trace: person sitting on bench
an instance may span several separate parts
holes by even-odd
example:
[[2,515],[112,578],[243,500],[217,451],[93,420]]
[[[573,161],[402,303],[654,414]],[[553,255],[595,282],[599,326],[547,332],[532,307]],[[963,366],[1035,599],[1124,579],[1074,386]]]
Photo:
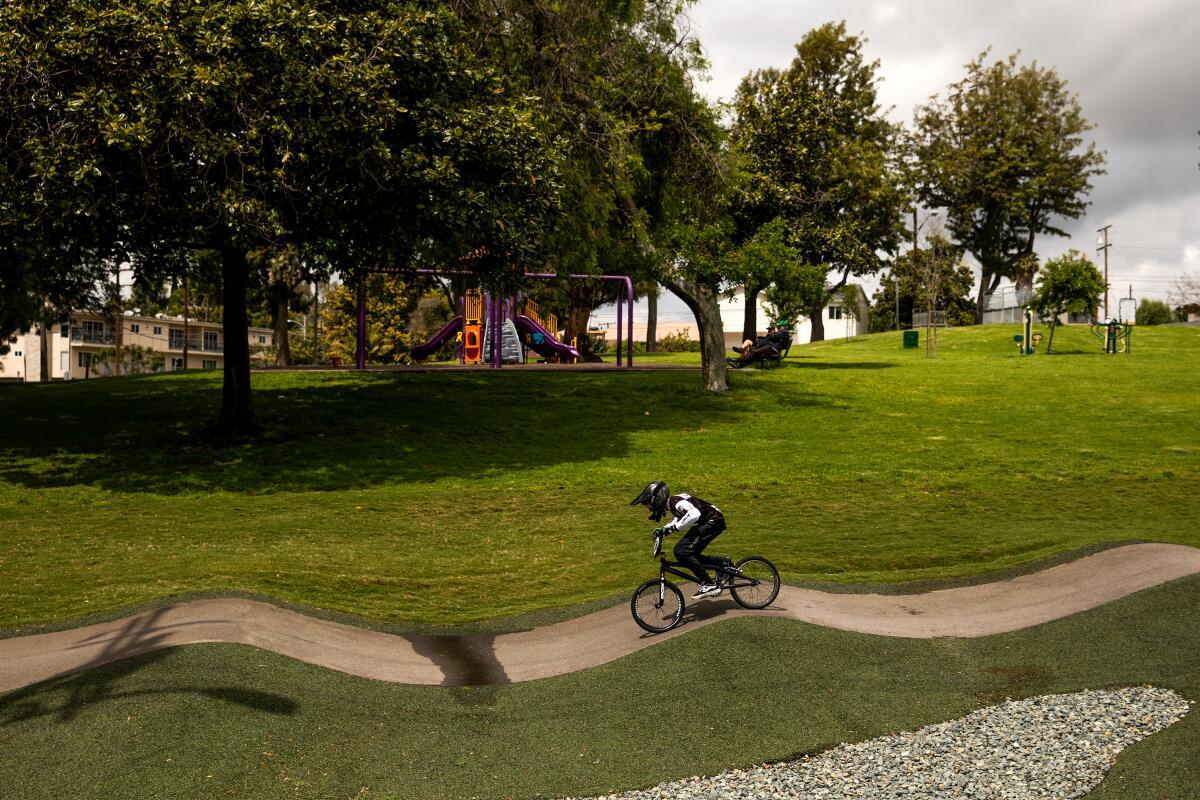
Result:
[[739,354],[738,359],[730,359],[731,365],[740,367],[764,358],[780,358],[790,346],[792,338],[792,333],[788,326],[787,320],[780,320],[774,323],[770,331],[765,335],[753,340],[748,339],[743,342],[741,347],[732,347],[733,351]]

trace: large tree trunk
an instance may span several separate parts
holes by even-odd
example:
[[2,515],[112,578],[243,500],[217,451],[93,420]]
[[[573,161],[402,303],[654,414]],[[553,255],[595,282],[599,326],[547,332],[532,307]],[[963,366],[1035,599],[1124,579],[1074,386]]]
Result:
[[742,339],[744,341],[748,340],[753,341],[757,336],[757,300],[761,290],[757,287],[752,288],[747,285],[744,289],[744,299],[745,303]]
[[985,298],[994,289],[994,282],[996,277],[990,269],[983,267],[981,273],[981,277],[976,301],[975,318],[976,324],[982,324],[986,302]]
[[1037,266],[1035,262],[1032,269],[1026,268],[1018,271],[1014,273],[1014,283],[1016,291],[1032,291],[1034,279],[1037,271]]
[[647,317],[646,340],[646,352],[656,352],[656,337],[657,307],[658,293],[656,289],[647,293]]
[[249,268],[245,251],[231,244],[221,246],[224,310],[223,324],[224,344],[224,376],[220,417],[217,428],[224,433],[238,435],[258,433],[259,428],[255,415],[251,391],[246,290]]
[[811,324],[811,329],[810,342],[819,342],[825,340],[824,319],[825,304],[821,303],[814,306],[809,309],[809,316]]
[[570,345],[573,340],[578,342],[578,348],[582,360],[586,362],[594,362],[602,360],[597,356],[591,353],[587,330],[587,323],[590,317],[596,293],[595,286],[588,284],[574,283],[568,287],[569,306],[566,324],[566,344]]
[[[38,380],[49,383],[51,374],[51,353],[50,349],[51,335],[49,328],[49,321],[50,315],[48,307],[43,306],[41,319],[39,323],[40,375]],[[27,373],[26,380],[30,379]]]
[[290,366],[289,317],[289,304],[288,299],[292,289],[281,284],[272,288],[272,318],[274,333],[276,341],[276,366],[285,367]]
[[720,313],[719,293],[712,288],[682,279],[672,279],[666,284],[668,289],[686,303],[694,315],[698,325],[701,347],[703,385],[706,390],[717,392],[727,391],[726,359],[723,325]]

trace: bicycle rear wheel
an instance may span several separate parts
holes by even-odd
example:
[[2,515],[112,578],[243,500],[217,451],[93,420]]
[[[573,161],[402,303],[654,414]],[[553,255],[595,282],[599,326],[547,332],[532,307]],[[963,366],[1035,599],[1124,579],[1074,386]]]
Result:
[[666,632],[680,623],[684,609],[684,600],[682,592],[670,581],[655,579],[645,581],[635,590],[631,602],[632,615],[637,624],[645,630],[654,633]]
[[774,565],[762,556],[749,556],[738,562],[734,569],[741,575],[731,580],[730,592],[735,602],[746,608],[761,609],[768,607],[777,597],[780,587],[780,581],[778,572]]

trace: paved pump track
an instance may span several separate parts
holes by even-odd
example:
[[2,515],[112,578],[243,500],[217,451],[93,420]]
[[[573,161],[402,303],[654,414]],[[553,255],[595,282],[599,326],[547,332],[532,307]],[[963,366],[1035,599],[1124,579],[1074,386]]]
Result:
[[723,597],[691,603],[681,625],[667,634],[646,635],[632,622],[627,603],[567,621],[526,631],[494,635],[393,635],[312,617],[266,603],[242,599],[210,599],[178,604],[120,619],[62,631],[0,639],[0,692],[14,690],[40,681],[169,647],[206,642],[242,643],[357,676],[400,683],[456,686],[512,683],[564,674],[596,666],[713,622],[748,615],[768,615],[869,634],[912,638],[977,637],[1017,630],[1085,611],[1144,589],[1200,571],[1200,549],[1171,544],[1137,544],[1110,549],[1034,573],[992,583],[906,595],[841,594],[784,586],[774,605],[765,611],[743,611]]

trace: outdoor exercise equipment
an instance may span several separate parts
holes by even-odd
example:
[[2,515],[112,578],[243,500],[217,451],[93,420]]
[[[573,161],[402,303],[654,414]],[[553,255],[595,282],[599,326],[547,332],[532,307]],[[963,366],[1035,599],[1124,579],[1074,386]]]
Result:
[[1111,319],[1106,322],[1092,319],[1090,327],[1092,334],[1102,341],[1105,353],[1131,352],[1131,336],[1134,325],[1130,322],[1123,322],[1115,319]]
[[1044,336],[1040,333],[1032,333],[1032,325],[1033,311],[1030,309],[1025,309],[1023,317],[1024,334],[1018,334],[1013,337],[1014,341],[1017,345],[1018,352],[1023,355],[1029,355],[1036,354],[1036,348]]

